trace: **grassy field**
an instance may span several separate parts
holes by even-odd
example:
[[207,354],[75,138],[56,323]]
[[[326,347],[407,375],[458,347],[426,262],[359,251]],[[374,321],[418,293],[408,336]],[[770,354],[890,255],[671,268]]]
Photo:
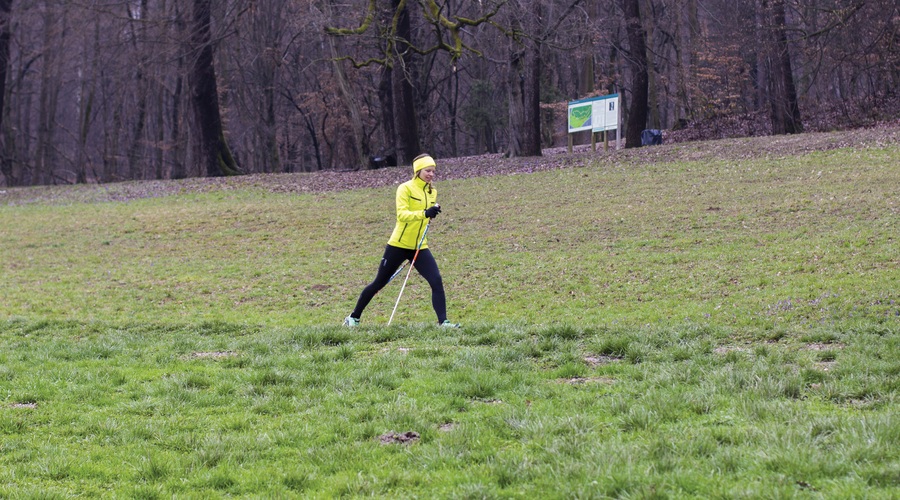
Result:
[[[589,161],[579,167],[512,175],[439,181],[442,212],[429,232],[429,242],[442,269],[451,319],[464,323],[458,332],[436,329],[424,279],[411,277],[392,327],[385,327],[400,286],[393,282],[371,303],[357,331],[338,326],[374,273],[393,223],[393,186],[292,195],[253,184],[104,203],[66,198],[0,206],[0,498],[114,496],[130,498],[344,496],[478,498],[897,498],[900,494],[900,243],[900,143],[744,158]],[[723,141],[662,149],[732,147]],[[20,199],[34,190],[6,190]]]

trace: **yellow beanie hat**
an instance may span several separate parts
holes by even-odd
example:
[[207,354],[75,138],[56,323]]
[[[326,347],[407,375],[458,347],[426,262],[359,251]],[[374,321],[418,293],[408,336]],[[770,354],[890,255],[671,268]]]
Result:
[[416,175],[424,168],[436,166],[435,162],[431,156],[425,154],[419,156],[414,159],[413,163],[414,175]]

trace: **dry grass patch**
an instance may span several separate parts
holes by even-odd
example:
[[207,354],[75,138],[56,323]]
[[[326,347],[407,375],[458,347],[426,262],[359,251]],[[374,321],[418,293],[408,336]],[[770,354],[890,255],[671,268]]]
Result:
[[747,347],[733,346],[721,346],[716,348],[712,351],[716,354],[723,355],[727,354],[731,352],[747,352],[751,350]]
[[622,360],[623,358],[616,356],[599,355],[597,356],[590,355],[583,358],[583,359],[589,366],[593,368]]
[[612,384],[616,383],[614,379],[607,377],[573,377],[571,378],[563,379],[558,382],[573,385],[581,385],[591,383]]
[[835,349],[842,349],[846,346],[844,344],[836,343],[810,343],[805,346],[805,349],[813,351],[825,351]]
[[193,352],[189,357],[196,359],[219,359],[224,358],[235,357],[239,355],[233,351],[211,351],[209,352]]

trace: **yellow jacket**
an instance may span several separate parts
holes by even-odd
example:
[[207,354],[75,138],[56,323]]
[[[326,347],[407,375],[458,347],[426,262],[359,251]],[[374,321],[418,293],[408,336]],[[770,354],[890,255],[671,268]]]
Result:
[[[437,190],[429,186],[418,176],[404,183],[399,186],[396,193],[396,205],[397,221],[388,244],[396,247],[408,249],[416,249],[428,221],[424,214],[424,210],[436,204]],[[421,249],[427,248],[427,236],[422,244]]]

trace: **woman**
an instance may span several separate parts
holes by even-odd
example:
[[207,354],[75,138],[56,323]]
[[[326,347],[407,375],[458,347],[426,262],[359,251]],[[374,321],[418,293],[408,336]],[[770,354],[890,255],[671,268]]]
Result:
[[427,223],[441,212],[440,206],[436,203],[437,191],[433,186],[436,165],[432,157],[424,153],[413,160],[414,178],[398,186],[396,197],[397,222],[386,247],[375,279],[362,290],[354,310],[344,321],[345,326],[354,327],[359,325],[362,313],[371,300],[390,280],[394,273],[405,260],[413,260],[417,247],[420,251],[413,266],[427,281],[432,289],[432,305],[437,316],[438,324],[443,327],[458,328],[459,324],[450,322],[446,315],[446,300],[441,277],[437,264],[427,245],[427,238],[423,238]]

